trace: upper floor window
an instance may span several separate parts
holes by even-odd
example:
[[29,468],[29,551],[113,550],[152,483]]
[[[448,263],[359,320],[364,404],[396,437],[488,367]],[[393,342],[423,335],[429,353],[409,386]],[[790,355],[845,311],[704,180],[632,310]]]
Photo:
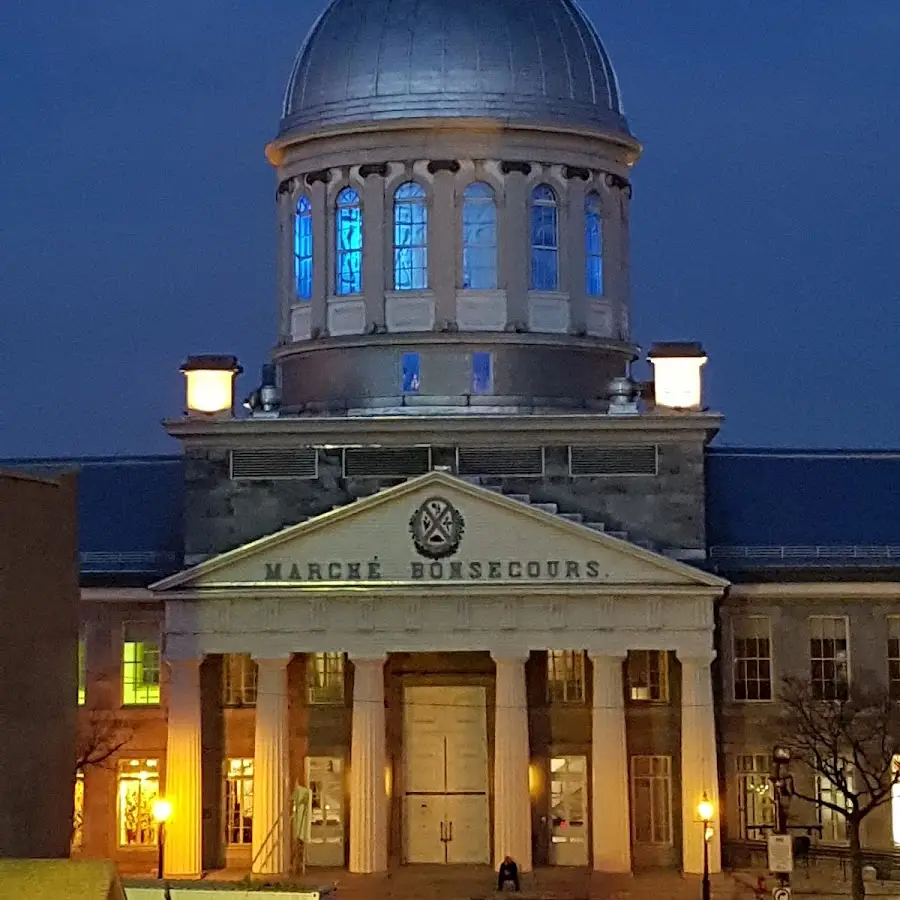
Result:
[[257,693],[257,664],[249,654],[225,654],[223,658],[223,702],[225,706],[255,706]]
[[627,662],[627,669],[630,700],[635,701],[664,702],[668,701],[668,657],[666,651],[648,650],[628,651]]
[[401,392],[405,394],[419,392],[421,384],[421,361],[419,352],[405,352],[401,354],[400,378],[401,384]]
[[560,650],[549,650],[547,657],[547,698],[552,703],[582,703],[585,699],[585,655],[584,651]]
[[603,292],[602,225],[601,202],[600,196],[596,192],[591,192],[585,198],[585,249],[586,257],[585,288],[587,296],[602,296]]
[[497,288],[497,213],[493,189],[486,183],[471,183],[465,190],[463,200],[462,244],[463,288],[477,290],[492,290]]
[[488,351],[475,351],[472,355],[472,384],[471,388],[473,394],[487,394],[492,392],[493,388],[492,354]]
[[810,646],[811,684],[813,695],[816,699],[827,700],[846,700],[848,696],[849,679],[847,621],[845,617],[814,616],[809,618],[810,634]]
[[122,662],[122,705],[156,705],[160,703],[160,650],[158,632],[153,626],[140,623],[126,623],[124,627]]
[[900,700],[900,617],[892,616],[888,618],[888,672],[890,697],[894,700]]
[[558,289],[558,204],[555,192],[547,185],[539,185],[533,190],[531,200],[531,289],[541,291],[554,291]]
[[307,677],[308,699],[310,704],[321,704],[342,703],[344,699],[344,654],[332,652],[309,654],[307,658]]
[[362,293],[362,258],[363,244],[362,211],[359,194],[353,188],[347,187],[340,192],[337,199],[335,221],[336,273],[335,294],[340,295],[348,295]]
[[760,616],[739,617],[733,620],[734,688],[734,700],[739,701],[767,701],[772,699],[771,645],[770,638],[770,625],[768,617]]
[[79,637],[77,645],[77,699],[78,705],[84,705],[86,701],[86,684],[87,680],[86,661],[86,642],[83,635]]
[[312,207],[308,197],[302,196],[299,200],[296,209],[294,243],[296,295],[298,299],[307,300],[312,297],[313,244],[312,219]]
[[399,186],[394,195],[394,287],[396,291],[422,290],[428,287],[427,219],[428,217],[427,198],[424,188],[415,182],[408,182]]

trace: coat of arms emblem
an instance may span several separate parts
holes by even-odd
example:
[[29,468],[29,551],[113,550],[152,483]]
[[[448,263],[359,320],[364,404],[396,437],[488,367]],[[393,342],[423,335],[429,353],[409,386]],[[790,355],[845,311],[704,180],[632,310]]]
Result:
[[419,554],[431,559],[442,559],[455,553],[460,545],[465,526],[464,518],[448,499],[436,496],[427,499],[421,504],[410,519],[409,527],[415,547]]

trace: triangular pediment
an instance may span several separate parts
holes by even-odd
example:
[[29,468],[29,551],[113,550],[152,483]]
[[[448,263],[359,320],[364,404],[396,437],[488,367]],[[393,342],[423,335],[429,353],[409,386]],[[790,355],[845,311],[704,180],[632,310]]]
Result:
[[387,588],[400,586],[555,585],[571,588],[614,585],[722,589],[727,582],[685,564],[439,472],[433,472],[230,551],[153,585],[159,591],[251,586],[255,589],[297,587],[308,589],[382,585]]

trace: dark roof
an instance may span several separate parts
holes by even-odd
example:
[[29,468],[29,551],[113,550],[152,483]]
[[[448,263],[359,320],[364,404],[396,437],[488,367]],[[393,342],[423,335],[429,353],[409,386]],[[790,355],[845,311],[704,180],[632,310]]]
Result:
[[844,567],[900,567],[900,518],[895,509],[900,491],[900,452],[884,451],[778,450],[711,448],[707,456],[707,538],[710,562],[723,571],[736,568],[833,566]]
[[155,577],[172,573],[181,567],[183,556],[183,509],[184,483],[183,464],[181,456],[149,456],[145,457],[103,457],[52,459],[17,459],[0,461],[0,467],[41,474],[76,470],[78,475],[79,544],[82,574],[137,574]]

